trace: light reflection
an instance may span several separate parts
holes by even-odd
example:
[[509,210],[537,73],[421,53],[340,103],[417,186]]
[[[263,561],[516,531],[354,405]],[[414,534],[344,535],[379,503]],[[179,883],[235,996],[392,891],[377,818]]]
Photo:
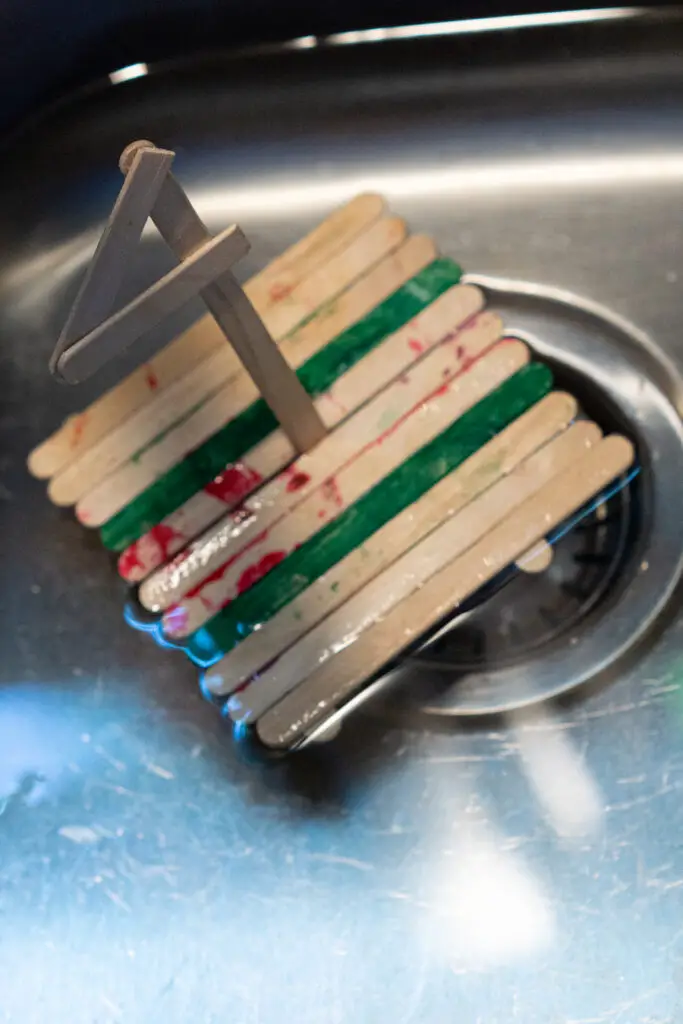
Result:
[[575,11],[564,11],[456,20],[343,32],[326,37],[324,43],[335,45],[355,45],[368,43],[454,35],[477,34],[515,29],[541,27],[562,26],[641,17],[647,9],[640,7],[622,7],[618,8],[587,9]]
[[518,744],[524,770],[533,791],[550,825],[562,838],[581,838],[596,834],[602,821],[605,802],[595,779],[560,723],[548,708],[538,707],[518,712],[510,717],[514,738]]
[[310,35],[309,36],[299,37],[289,41],[287,46],[292,49],[308,49],[315,48],[318,44],[318,40],[316,36]]
[[553,946],[557,928],[552,899],[518,850],[514,849],[489,812],[478,789],[476,776],[467,767],[468,757],[465,749],[452,765],[448,756],[443,760],[447,766],[442,773],[434,770],[432,739],[424,739],[426,775],[434,817],[423,823],[423,831],[430,836],[415,888],[422,910],[419,917],[427,947],[428,960],[445,963],[455,972],[484,971],[515,965],[546,952]]
[[219,188],[193,192],[192,199],[201,215],[207,218],[280,216],[285,219],[300,213],[310,214],[335,205],[356,194],[369,191],[382,193],[390,200],[425,198],[432,202],[436,193],[446,196],[495,197],[507,202],[511,193],[518,194],[607,187],[616,185],[649,186],[683,183],[683,153],[653,152],[643,154],[614,154],[587,158],[582,156],[507,161],[496,164],[461,164],[439,169],[421,168],[339,176],[319,183],[298,181],[287,184],[280,181],[245,187],[228,183]]
[[[559,924],[555,908],[562,891],[548,889],[518,848],[521,841],[531,837],[535,815],[524,814],[529,823],[521,835],[506,836],[502,825],[511,807],[498,805],[479,788],[476,762],[490,758],[467,753],[482,748],[470,746],[466,735],[461,735],[457,754],[444,756],[445,772],[434,773],[433,737],[424,741],[431,806],[436,810],[434,820],[425,824],[429,835],[428,851],[416,889],[420,896],[430,960],[445,961],[455,973],[468,973],[522,965],[557,948]],[[595,778],[560,721],[550,708],[533,708],[510,715],[508,721],[513,741],[498,749],[502,768],[505,755],[522,768],[520,795],[527,781],[550,827],[562,838],[590,838],[598,833],[604,817],[605,800]]]
[[[423,749],[424,793],[429,793],[427,814],[422,823],[424,853],[412,889],[419,910],[416,923],[423,934],[428,962],[445,964],[455,973],[477,972],[519,966],[554,949],[558,926],[554,910],[555,894],[547,890],[518,847],[518,835],[507,837],[503,823],[511,808],[499,806],[481,786],[477,763],[481,760],[465,734],[456,731],[436,746],[435,736],[424,735],[417,743]],[[502,749],[499,768],[507,775]],[[410,762],[410,770],[414,772],[420,760]]]
[[555,938],[556,924],[551,904],[537,879],[517,854],[504,849],[501,836],[487,835],[486,830],[469,829],[461,837],[453,856],[444,858],[434,871],[430,904],[432,908],[431,925],[439,950],[456,970],[484,970],[515,963],[547,951]]
[[118,84],[146,76],[150,72],[147,63],[135,63],[110,73],[108,77],[112,84]]
[[5,314],[19,317],[23,323],[41,323],[44,312],[43,306],[44,300],[57,289],[65,286],[86,266],[91,258],[101,234],[102,224],[78,234],[67,241],[42,250],[9,267],[0,280],[2,288],[12,292],[12,302],[6,306]]

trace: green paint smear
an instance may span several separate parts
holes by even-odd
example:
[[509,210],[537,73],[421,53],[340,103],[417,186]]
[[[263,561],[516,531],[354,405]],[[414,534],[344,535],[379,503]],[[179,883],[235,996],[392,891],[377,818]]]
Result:
[[[156,481],[101,528],[101,539],[107,548],[117,551],[124,549],[178,508],[225,469],[228,464],[238,461],[277,428],[278,423],[266,403],[260,398],[232,420]],[[461,279],[462,269],[451,259],[439,258],[427,266],[357,323],[336,337],[297,370],[297,375],[311,397],[316,397],[330,388],[332,384],[370,352],[386,337],[399,329]]]
[[185,651],[203,665],[211,663],[233,648],[257,627],[267,621],[317,579],[452,471],[544,396],[552,387],[552,373],[544,364],[534,363],[524,367],[409,458],[341,514],[287,557],[265,577],[223,609],[204,627],[191,636]]

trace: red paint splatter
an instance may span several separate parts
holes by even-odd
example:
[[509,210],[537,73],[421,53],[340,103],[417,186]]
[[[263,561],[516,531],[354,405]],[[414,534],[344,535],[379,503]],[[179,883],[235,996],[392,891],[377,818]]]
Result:
[[161,558],[165,561],[171,554],[170,548],[174,541],[184,542],[184,538],[182,534],[166,524],[162,523],[153,527],[148,534],[149,539],[157,545]]
[[286,556],[286,551],[275,551],[266,554],[259,560],[247,568],[241,575],[237,583],[237,593],[241,594],[250,588],[280,563]]
[[151,391],[157,390],[159,384],[158,379],[151,365],[147,364],[145,367],[145,380],[147,385]]
[[197,584],[186,593],[185,598],[191,598],[201,596],[201,592],[204,587],[221,580],[232,562],[230,560],[221,565],[205,577]]
[[227,467],[222,473],[204,487],[204,491],[227,505],[233,506],[239,502],[262,482],[262,478],[260,474],[243,463],[237,463]]
[[408,346],[413,353],[420,354],[424,352],[424,344],[420,340],[416,339],[410,339],[408,342]]
[[[130,545],[121,555],[118,562],[118,569],[121,576],[129,580],[141,580],[145,574],[168,560],[177,548],[185,539],[182,534],[162,522],[154,526],[144,537]],[[140,545],[144,542],[150,546],[150,552],[144,562],[140,555]]]
[[77,447],[81,441],[88,417],[88,412],[83,412],[74,418],[72,422],[72,431],[70,439],[70,447],[73,449]]
[[[187,591],[185,597],[190,598],[200,596],[203,588],[211,583],[218,582],[223,578],[228,569],[252,547],[265,541],[268,535],[268,528],[256,536],[251,539],[246,545],[211,572],[192,588]],[[228,598],[224,604],[231,603]],[[184,560],[186,556],[184,554],[180,560]]]
[[325,518],[327,514],[325,510],[325,509],[320,508],[318,512],[318,517],[319,519],[323,519]]
[[239,555],[237,555],[223,563],[205,577],[185,594],[186,598],[193,598],[199,596],[204,603],[202,593],[203,588],[213,583],[221,581],[228,569],[233,563]]
[[276,282],[271,288],[269,292],[269,297],[271,302],[275,303],[286,300],[291,294],[292,290],[292,286],[284,283]]
[[119,573],[124,579],[131,580],[135,580],[139,579],[144,571],[144,565],[140,559],[138,547],[138,542],[136,541],[125,550],[120,556],[118,560],[118,569]]
[[324,481],[322,489],[325,499],[335,504],[336,506],[341,508],[344,504],[343,499],[336,476],[333,476]]
[[290,477],[287,483],[286,490],[291,493],[298,491],[307,485],[311,479],[310,475],[304,472],[294,472]]

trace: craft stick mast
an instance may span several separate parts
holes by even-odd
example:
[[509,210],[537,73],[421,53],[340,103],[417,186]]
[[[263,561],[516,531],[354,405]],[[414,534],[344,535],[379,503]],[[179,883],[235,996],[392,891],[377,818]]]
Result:
[[[212,237],[178,182],[169,171],[175,154],[141,140],[126,147],[119,160],[125,181],[51,360],[51,371],[72,384],[87,377],[199,293],[296,450],[305,452],[321,440],[326,430],[309,395],[282,354],[229,268],[247,253],[250,244],[237,226]],[[133,250],[149,216],[179,261],[180,265],[112,316],[111,309]]]

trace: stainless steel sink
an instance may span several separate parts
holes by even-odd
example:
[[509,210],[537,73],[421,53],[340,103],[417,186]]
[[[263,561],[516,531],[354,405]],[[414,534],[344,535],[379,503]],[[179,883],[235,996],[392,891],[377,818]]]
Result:
[[[0,197],[0,493],[4,562],[0,596],[4,644],[0,679],[0,1020],[94,1022],[371,1023],[663,1024],[683,1020],[683,641],[679,599],[671,591],[683,548],[680,422],[683,148],[683,13],[628,10],[589,15],[450,25],[450,29],[307,39],[258,53],[138,69],[140,77],[115,85],[107,81],[58,104],[5,142]],[[437,653],[463,680],[419,660],[401,683],[346,721],[339,735],[295,758],[268,765],[254,760],[199,694],[195,670],[176,652],[159,650],[123,622],[124,591],[97,539],[53,507],[23,466],[28,449],[126,369],[120,364],[78,391],[56,385],[47,372],[48,356],[119,182],[116,162],[123,145],[141,136],[178,150],[177,170],[212,230],[237,220],[253,242],[245,277],[336,205],[363,188],[382,191],[415,228],[429,232],[474,276],[532,283],[532,299],[496,292],[507,315],[612,417],[621,416],[639,444],[645,470],[635,506],[615,512],[634,517],[606,598],[546,645],[515,621],[514,659],[501,641],[512,600],[482,625],[487,643],[469,649],[462,639]],[[469,716],[489,680],[513,663],[516,686],[542,678],[531,699],[488,700],[489,716]],[[648,633],[607,670],[589,641],[594,622],[615,636]],[[172,264],[151,231],[129,286],[130,295]],[[589,565],[597,550],[579,537],[566,550],[557,570]],[[196,307],[135,350],[136,362],[196,315]],[[635,586],[641,596],[636,619],[620,619],[619,600]],[[666,446],[651,428],[654,405],[668,422]],[[554,320],[542,302],[576,295]],[[572,595],[560,574],[553,592]]]

